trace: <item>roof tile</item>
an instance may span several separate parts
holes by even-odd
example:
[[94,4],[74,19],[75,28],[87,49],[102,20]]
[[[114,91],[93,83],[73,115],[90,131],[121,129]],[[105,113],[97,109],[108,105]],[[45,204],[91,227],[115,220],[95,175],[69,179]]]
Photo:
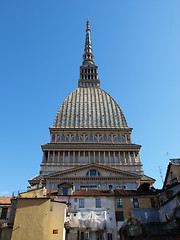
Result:
[[0,205],[4,204],[8,204],[11,205],[11,197],[0,197]]

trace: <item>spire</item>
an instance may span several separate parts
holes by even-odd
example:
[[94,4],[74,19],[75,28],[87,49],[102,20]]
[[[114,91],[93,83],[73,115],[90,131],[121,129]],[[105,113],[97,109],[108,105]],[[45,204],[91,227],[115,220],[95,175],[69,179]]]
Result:
[[83,57],[84,60],[82,65],[80,67],[80,78],[78,81],[78,86],[81,87],[99,87],[100,85],[100,80],[98,80],[98,67],[95,65],[94,60],[94,56],[92,52],[92,47],[90,33],[90,26],[89,19],[87,19],[86,28],[86,34],[85,47]]
[[83,64],[84,65],[94,65],[94,56],[92,52],[92,47],[90,33],[90,26],[89,19],[87,19],[86,28],[86,35],[85,46],[83,58],[84,59]]

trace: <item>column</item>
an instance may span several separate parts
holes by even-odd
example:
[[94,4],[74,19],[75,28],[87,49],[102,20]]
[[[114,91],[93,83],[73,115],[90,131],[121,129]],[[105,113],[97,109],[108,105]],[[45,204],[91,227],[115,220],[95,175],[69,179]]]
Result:
[[48,151],[48,162],[50,162],[50,151]]
[[58,151],[58,162],[60,162],[60,151]]
[[108,153],[108,162],[110,162],[110,150]]
[[85,164],[85,151],[83,151],[83,161]]
[[121,162],[121,156],[119,151],[118,153],[118,160],[120,164]]
[[90,150],[88,153],[88,161],[90,164]]
[[140,154],[138,152],[138,159],[137,157],[138,160],[136,161],[140,163],[141,162],[140,158]]
[[133,156],[134,160],[133,160],[135,164],[136,160],[136,156],[134,151],[133,154]]
[[131,156],[130,152],[128,152],[128,156],[130,164],[132,161],[131,160]]
[[93,161],[95,164],[95,150],[93,153]]
[[125,152],[123,152],[123,159],[124,163],[126,163]]
[[100,162],[100,152],[101,154],[100,150],[98,154],[99,154],[99,164]]
[[65,152],[63,150],[63,164],[65,161]]
[[75,163],[75,151],[73,151],[73,163]]
[[68,163],[70,163],[70,151],[68,151]]
[[78,151],[78,158],[77,163],[80,163],[80,151]]
[[43,152],[42,162],[44,163],[45,161],[45,153]]
[[105,163],[105,150],[104,153],[104,159],[103,163]]
[[55,151],[53,151],[53,162],[55,162]]
[[116,163],[116,161],[115,150],[113,153],[113,162]]

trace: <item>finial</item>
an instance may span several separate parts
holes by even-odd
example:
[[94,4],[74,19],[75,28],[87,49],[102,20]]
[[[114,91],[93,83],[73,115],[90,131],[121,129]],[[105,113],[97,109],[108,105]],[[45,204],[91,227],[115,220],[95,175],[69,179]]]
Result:
[[100,87],[100,81],[98,78],[98,67],[95,65],[94,60],[94,56],[92,52],[92,47],[90,35],[90,27],[89,18],[87,18],[86,27],[86,34],[85,47],[83,57],[84,60],[82,65],[80,67],[80,78],[78,81],[78,87]]
[[90,33],[90,27],[89,18],[87,18],[86,27],[86,34],[85,47],[84,52],[85,52],[83,56],[84,62],[83,60],[83,65],[89,65],[87,64],[94,65],[94,56],[92,52],[92,47]]
[[90,27],[89,18],[87,18],[86,27],[87,25],[86,29],[86,33],[88,31],[90,31]]

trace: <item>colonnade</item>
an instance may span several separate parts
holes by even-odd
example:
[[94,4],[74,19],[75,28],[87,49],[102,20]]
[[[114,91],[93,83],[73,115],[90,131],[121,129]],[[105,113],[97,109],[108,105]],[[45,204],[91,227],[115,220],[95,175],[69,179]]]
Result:
[[139,153],[128,151],[45,151],[43,154],[43,163],[139,163],[140,161],[140,157]]

